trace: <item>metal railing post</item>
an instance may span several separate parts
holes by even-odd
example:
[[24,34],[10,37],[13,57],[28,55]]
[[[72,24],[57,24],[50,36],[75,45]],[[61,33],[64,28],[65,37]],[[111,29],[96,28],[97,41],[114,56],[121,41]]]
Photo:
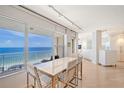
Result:
[[4,72],[4,54],[3,57],[3,63],[2,72]]

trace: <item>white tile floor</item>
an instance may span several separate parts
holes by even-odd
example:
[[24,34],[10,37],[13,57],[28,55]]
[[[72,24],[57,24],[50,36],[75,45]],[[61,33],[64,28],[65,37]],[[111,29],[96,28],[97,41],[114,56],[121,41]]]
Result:
[[78,86],[80,87],[89,88],[101,88],[99,87],[104,88],[124,88],[124,62],[118,62],[116,67],[105,67],[98,65],[92,63],[88,61],[85,61],[83,64],[83,77],[82,86]]

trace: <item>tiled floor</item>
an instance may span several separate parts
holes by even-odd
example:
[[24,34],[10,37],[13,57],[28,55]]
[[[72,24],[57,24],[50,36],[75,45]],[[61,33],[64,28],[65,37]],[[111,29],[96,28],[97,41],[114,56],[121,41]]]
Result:
[[88,61],[85,61],[83,64],[83,80],[81,82],[79,87],[88,88],[124,88],[124,62],[118,62],[116,67],[105,67],[98,65],[92,63]]

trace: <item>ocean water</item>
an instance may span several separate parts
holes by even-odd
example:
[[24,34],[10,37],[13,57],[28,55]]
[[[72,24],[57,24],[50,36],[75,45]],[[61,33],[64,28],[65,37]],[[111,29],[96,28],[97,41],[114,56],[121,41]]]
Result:
[[[4,67],[4,69],[8,69],[8,68],[13,66],[15,65],[24,64],[24,48],[0,48],[0,67]],[[28,58],[29,62],[34,62],[34,63],[39,61],[36,60],[42,61],[42,59],[49,58],[50,58],[53,52],[51,47],[33,47],[29,48],[29,53]]]
[[[14,48],[0,48],[0,54],[5,54],[8,53],[6,54],[11,53],[23,53],[24,52],[24,48],[16,48],[12,47]],[[46,52],[51,51],[53,49],[50,47],[31,47],[30,49],[29,47],[29,52],[35,51],[39,51]]]

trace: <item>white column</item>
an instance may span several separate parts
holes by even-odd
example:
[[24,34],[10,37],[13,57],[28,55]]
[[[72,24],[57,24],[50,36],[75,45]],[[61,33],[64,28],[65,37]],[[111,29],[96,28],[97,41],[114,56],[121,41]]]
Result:
[[99,60],[99,51],[101,47],[101,38],[102,40],[101,35],[101,31],[97,30],[93,32],[92,46],[93,51],[92,52],[92,62],[96,64],[98,64]]
[[64,57],[67,57],[67,35],[65,33],[64,38]]

